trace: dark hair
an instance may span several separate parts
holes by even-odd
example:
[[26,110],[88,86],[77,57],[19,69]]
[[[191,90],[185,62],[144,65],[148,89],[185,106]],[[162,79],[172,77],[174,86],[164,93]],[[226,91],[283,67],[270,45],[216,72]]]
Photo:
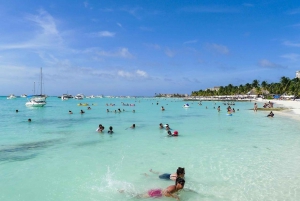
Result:
[[185,173],[185,172],[184,168],[178,167],[177,172],[176,171],[177,174],[177,178],[179,174],[181,174]]
[[181,184],[183,187],[185,183],[185,180],[183,178],[179,177],[177,177],[175,184],[176,187],[177,183]]

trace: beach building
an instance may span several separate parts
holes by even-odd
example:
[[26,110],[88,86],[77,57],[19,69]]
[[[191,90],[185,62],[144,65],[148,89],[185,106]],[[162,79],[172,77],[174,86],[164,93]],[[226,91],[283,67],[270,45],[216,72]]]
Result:
[[211,91],[218,91],[220,88],[220,86],[215,86],[212,88],[207,88],[206,91],[210,90]]
[[296,71],[296,78],[300,78],[300,70],[298,71]]

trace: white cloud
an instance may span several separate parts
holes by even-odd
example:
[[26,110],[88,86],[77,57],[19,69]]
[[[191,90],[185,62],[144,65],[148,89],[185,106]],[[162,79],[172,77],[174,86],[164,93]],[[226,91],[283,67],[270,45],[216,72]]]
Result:
[[25,19],[33,23],[38,29],[32,31],[32,38],[30,39],[25,39],[22,41],[17,43],[11,44],[7,44],[0,46],[0,49],[31,49],[52,48],[56,48],[56,49],[61,45],[63,41],[57,28],[55,20],[49,13],[42,9],[39,9],[37,15],[27,15]]
[[147,31],[152,32],[153,30],[153,29],[148,27],[142,26],[141,25],[140,30],[145,31]]
[[120,70],[120,71],[117,72],[118,75],[122,77],[130,78],[133,77],[133,74],[131,73]]
[[84,1],[84,4],[85,8],[88,8],[89,4],[87,1]]
[[291,10],[287,13],[291,15],[299,14],[300,12],[300,8],[296,8],[296,9]]
[[141,78],[147,78],[148,76],[148,75],[145,71],[139,70],[138,70],[134,72],[129,72],[121,70],[120,70],[116,73],[121,77],[123,77],[128,79]]
[[43,28],[43,34],[48,35],[58,35],[59,32],[58,31],[56,27],[56,24],[54,18],[48,13],[42,9],[41,9],[37,12],[39,12],[39,15],[28,15],[27,18],[29,20],[36,23],[39,27]]
[[281,55],[282,58],[285,58],[291,61],[298,61],[300,58],[300,54],[291,53],[289,54]]
[[129,52],[127,48],[120,48],[116,51],[110,52],[104,51],[100,51],[96,53],[101,56],[112,57],[130,58],[133,58],[133,55]]
[[165,54],[169,57],[174,57],[175,54],[176,53],[168,48],[165,49]]
[[159,50],[161,49],[160,45],[156,44],[145,44],[146,46],[154,49]]
[[287,46],[298,47],[300,47],[300,43],[296,43],[288,41],[284,41],[283,44]]
[[122,24],[118,23],[117,24],[118,26],[122,28]]
[[185,7],[180,10],[187,12],[205,13],[234,13],[239,12],[239,9],[238,9],[234,7],[222,6],[215,5],[212,5],[208,6],[201,6]]
[[258,64],[260,66],[266,68],[285,68],[287,67],[277,64],[273,63],[266,59],[263,59],[259,61]]
[[98,32],[92,35],[94,35],[100,37],[114,37],[115,35],[115,33],[113,32],[105,31],[102,31]]
[[248,7],[254,7],[254,5],[250,3],[244,3],[243,6]]
[[187,41],[182,44],[190,44],[197,43],[199,41],[197,40],[189,40],[191,41]]
[[212,44],[208,44],[208,48],[213,50],[214,51],[219,53],[222,54],[226,55],[229,54],[229,50],[226,46],[213,43]]
[[138,76],[144,77],[148,77],[147,73],[145,71],[137,70],[136,73]]

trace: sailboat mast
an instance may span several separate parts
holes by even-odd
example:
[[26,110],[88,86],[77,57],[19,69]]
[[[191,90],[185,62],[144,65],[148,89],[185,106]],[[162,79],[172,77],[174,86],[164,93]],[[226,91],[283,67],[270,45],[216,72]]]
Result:
[[33,94],[35,94],[35,81],[34,84]]
[[41,96],[42,94],[42,83],[43,85],[42,80],[42,67],[41,70],[41,75],[40,79],[41,77],[40,83],[41,81],[41,87],[40,92],[41,90]]

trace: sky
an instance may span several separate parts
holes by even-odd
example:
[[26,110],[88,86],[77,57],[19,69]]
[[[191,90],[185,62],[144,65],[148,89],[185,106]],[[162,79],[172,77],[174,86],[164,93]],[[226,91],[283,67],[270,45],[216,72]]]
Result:
[[300,70],[300,0],[257,0],[253,1],[223,0],[191,0],[187,1],[163,0],[89,0],[85,1],[47,0],[12,1],[0,0],[0,95],[20,94],[32,94],[35,85],[36,93],[40,93],[40,68],[43,72],[43,93],[50,95],[75,94],[122,96],[153,96],[157,93],[170,93],[189,94],[193,91],[219,86],[236,85],[251,83],[255,79],[269,83],[279,82],[282,75],[294,79],[296,70]]

